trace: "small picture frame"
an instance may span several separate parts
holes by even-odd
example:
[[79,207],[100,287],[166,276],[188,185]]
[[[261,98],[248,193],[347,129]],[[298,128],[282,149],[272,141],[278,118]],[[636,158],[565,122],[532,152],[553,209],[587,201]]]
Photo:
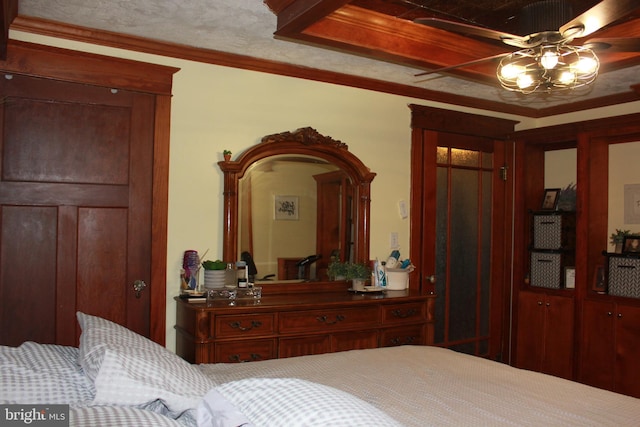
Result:
[[541,210],[556,210],[558,203],[561,190],[560,188],[550,188],[544,190],[544,195],[541,206]]
[[605,268],[601,265],[597,265],[594,271],[594,276],[593,280],[592,289],[594,291],[602,294],[606,293],[606,283]]
[[627,254],[634,254],[632,253],[640,254],[640,236],[633,235],[629,235],[624,237],[622,253]]
[[575,287],[575,267],[565,267],[565,288],[568,289],[574,289]]
[[299,198],[296,196],[287,196],[275,195],[274,212],[274,220],[299,220]]

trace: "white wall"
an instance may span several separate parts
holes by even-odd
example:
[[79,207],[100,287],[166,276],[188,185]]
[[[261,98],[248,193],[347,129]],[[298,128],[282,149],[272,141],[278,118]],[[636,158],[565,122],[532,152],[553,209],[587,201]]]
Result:
[[208,249],[207,259],[222,257],[222,175],[216,163],[222,159],[222,150],[229,149],[236,155],[259,141],[262,136],[309,126],[326,135],[347,143],[351,152],[357,156],[377,174],[372,184],[370,256],[385,258],[389,251],[389,234],[398,231],[402,255],[408,257],[409,233],[409,219],[400,219],[397,202],[401,200],[410,201],[410,111],[407,105],[411,103],[507,118],[521,121],[517,129],[534,127],[544,121],[457,107],[347,87],[205,64],[75,42],[21,32],[11,31],[10,37],[14,39],[177,67],[181,69],[174,77],[172,108],[168,223],[166,343],[168,348],[175,349],[175,303],[172,298],[179,292],[179,270],[184,249],[196,249],[202,253]]

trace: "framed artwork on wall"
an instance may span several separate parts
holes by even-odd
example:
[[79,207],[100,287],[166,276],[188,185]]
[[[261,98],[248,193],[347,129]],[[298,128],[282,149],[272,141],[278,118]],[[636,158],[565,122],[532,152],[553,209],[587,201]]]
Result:
[[561,190],[560,188],[550,188],[544,190],[544,196],[542,200],[541,209],[544,210],[556,210]]
[[623,253],[635,253],[640,254],[640,236],[634,235],[628,235],[624,237],[623,248]]
[[299,220],[299,198],[296,196],[290,196],[276,195],[275,198],[274,220]]

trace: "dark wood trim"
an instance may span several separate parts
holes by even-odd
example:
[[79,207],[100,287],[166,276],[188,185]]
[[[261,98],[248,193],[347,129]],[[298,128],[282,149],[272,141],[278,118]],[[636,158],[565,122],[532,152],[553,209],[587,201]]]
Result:
[[13,40],[8,43],[9,55],[5,61],[0,61],[0,67],[3,71],[17,73],[30,76],[113,88],[117,88],[140,92],[167,95],[171,95],[172,75],[180,69],[177,68],[145,63],[123,59],[103,56]]
[[601,98],[544,109],[517,106],[454,94],[356,76],[310,68],[207,49],[203,49],[100,30],[60,23],[55,21],[18,15],[11,25],[11,29],[31,33],[123,49],[181,59],[248,70],[335,84],[430,101],[528,117],[537,118],[640,100],[640,92],[636,89],[630,88],[630,92],[606,98]]
[[166,303],[167,241],[169,168],[170,140],[171,96],[159,95],[156,98],[156,106],[154,156],[152,226],[151,269],[151,286],[161,288],[156,292],[151,292],[150,309],[151,313],[150,338],[164,346],[166,338]]
[[512,133],[514,127],[519,121],[508,120],[475,114],[458,112],[436,108],[410,104],[411,114],[411,127],[438,131],[461,135],[468,135],[476,137],[482,137],[498,139],[504,139],[506,135]]
[[0,60],[5,60],[7,56],[7,46],[9,38],[9,29],[11,24],[18,14],[18,0],[3,0],[0,10],[1,15],[0,20]]

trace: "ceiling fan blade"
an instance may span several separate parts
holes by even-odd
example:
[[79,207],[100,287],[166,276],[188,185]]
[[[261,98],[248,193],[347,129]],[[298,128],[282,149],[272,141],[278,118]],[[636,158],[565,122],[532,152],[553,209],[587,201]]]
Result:
[[583,46],[591,49],[597,52],[603,51],[610,52],[640,52],[640,38],[629,37],[629,38],[623,37],[625,38],[597,38],[588,40]]
[[416,77],[424,76],[426,75],[444,72],[454,69],[461,68],[468,66],[473,65],[484,62],[503,57],[512,53],[511,52],[504,53],[482,58],[475,60],[467,62],[445,67],[440,68],[433,70],[423,72],[413,75]]
[[419,18],[413,21],[419,24],[456,33],[481,37],[501,41],[514,46],[527,46],[528,37],[524,37],[508,33],[498,31],[482,27],[466,24],[435,18]]
[[568,22],[559,29],[559,32],[564,35],[568,31],[577,28],[583,27],[585,29],[575,37],[578,38],[584,37],[621,18],[640,7],[640,0],[603,0],[592,8]]

